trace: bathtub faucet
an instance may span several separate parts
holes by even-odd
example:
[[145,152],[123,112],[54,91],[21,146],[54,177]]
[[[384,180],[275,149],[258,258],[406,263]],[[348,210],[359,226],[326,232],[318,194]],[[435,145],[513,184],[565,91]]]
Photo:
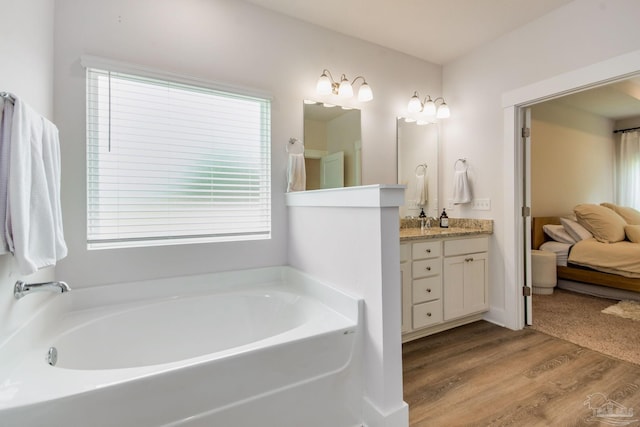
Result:
[[59,293],[69,292],[71,289],[65,282],[59,281],[48,282],[40,283],[26,283],[20,280],[15,283],[14,290],[14,295],[16,299],[20,299],[28,294],[35,292],[46,291],[50,292]]

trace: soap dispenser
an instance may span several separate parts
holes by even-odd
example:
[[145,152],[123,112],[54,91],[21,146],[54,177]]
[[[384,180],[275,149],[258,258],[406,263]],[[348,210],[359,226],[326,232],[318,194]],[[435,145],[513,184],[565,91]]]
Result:
[[441,228],[447,228],[449,227],[448,220],[448,216],[445,209],[443,207],[443,210],[440,216],[439,220],[439,224]]
[[426,219],[426,215],[423,208],[422,208],[420,213],[419,216],[419,217],[421,221],[421,231],[424,231]]

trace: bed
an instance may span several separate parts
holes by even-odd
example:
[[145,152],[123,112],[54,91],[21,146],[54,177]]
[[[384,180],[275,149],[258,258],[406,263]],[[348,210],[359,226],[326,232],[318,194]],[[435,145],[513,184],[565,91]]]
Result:
[[[567,224],[569,215],[565,217],[533,217],[532,222],[532,249],[549,250],[556,252],[558,261],[557,274],[559,287],[597,295],[620,299],[629,297],[640,298],[640,243],[631,241],[627,235],[611,238],[612,242],[597,240],[594,235],[584,236],[576,242],[564,241],[564,236],[554,234],[554,239],[544,230],[546,224],[563,233],[562,226]],[[623,234],[628,221],[635,222],[637,218],[627,218],[622,223]],[[633,225],[627,229],[637,229],[640,225]],[[590,210],[598,210],[592,206],[600,205],[587,205]]]

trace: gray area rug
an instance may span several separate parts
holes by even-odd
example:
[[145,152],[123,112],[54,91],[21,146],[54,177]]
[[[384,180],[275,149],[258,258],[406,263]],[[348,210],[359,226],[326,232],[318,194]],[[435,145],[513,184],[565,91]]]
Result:
[[552,295],[533,295],[533,329],[616,358],[640,365],[640,329],[638,321],[601,312],[609,307],[618,305],[617,301],[556,289]]

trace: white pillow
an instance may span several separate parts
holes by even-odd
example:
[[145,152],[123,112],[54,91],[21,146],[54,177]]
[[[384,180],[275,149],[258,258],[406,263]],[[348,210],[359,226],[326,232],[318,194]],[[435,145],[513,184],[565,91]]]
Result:
[[592,233],[590,232],[576,221],[566,218],[560,218],[561,223],[563,227],[567,232],[576,242],[589,238],[593,237]]
[[576,240],[566,231],[562,225],[546,224],[543,227],[544,232],[555,241],[563,243],[567,243],[572,244],[576,243]]

